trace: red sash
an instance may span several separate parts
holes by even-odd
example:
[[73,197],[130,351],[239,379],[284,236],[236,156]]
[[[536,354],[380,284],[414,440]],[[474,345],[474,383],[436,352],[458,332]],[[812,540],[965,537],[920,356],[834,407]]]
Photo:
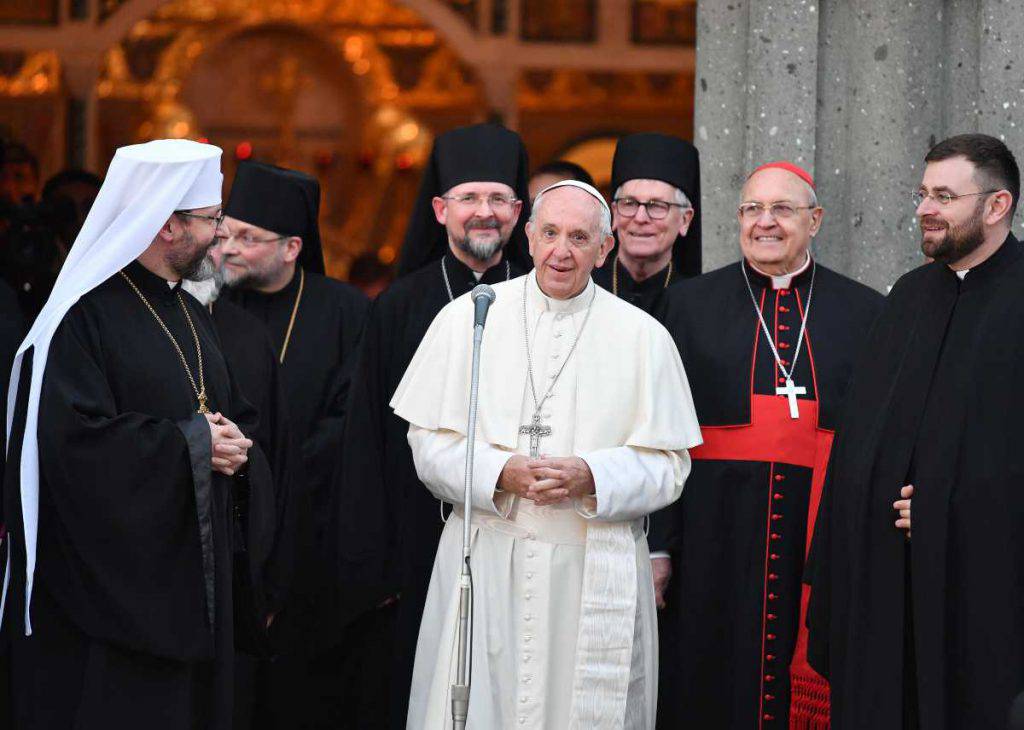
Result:
[[[822,492],[825,473],[834,433],[818,427],[818,403],[811,400],[799,400],[800,419],[792,419],[789,414],[788,401],[785,397],[753,394],[751,398],[751,423],[745,426],[702,427],[703,444],[690,452],[692,459],[779,462],[813,469],[804,553],[809,549]],[[791,685],[790,730],[826,730],[829,726],[829,689],[827,681],[811,668],[807,660],[807,641],[806,616],[810,590],[803,584],[797,641],[790,669]]]

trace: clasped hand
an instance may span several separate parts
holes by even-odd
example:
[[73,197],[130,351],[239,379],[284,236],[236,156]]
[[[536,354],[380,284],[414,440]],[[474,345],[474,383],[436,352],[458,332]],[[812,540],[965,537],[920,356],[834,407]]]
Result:
[[229,476],[234,475],[247,461],[247,453],[254,443],[242,434],[238,426],[221,414],[204,414],[210,428],[212,445],[211,466],[213,470]]
[[580,457],[550,457],[530,458],[516,454],[507,461],[498,479],[498,487],[502,490],[533,501],[539,506],[546,506],[560,503],[570,499],[576,499],[595,494],[595,485],[593,475],[587,463]]

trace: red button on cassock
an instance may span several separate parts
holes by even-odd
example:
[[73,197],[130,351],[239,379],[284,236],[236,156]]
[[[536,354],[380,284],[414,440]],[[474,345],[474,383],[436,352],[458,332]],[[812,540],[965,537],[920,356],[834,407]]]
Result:
[[777,574],[771,573],[769,575],[769,580],[773,581],[778,580],[779,576]]
[[765,679],[766,682],[771,682],[775,679],[774,675],[765,675],[764,679]]
[[777,554],[773,553],[769,555],[771,560],[777,560],[780,556]]
[[781,481],[785,479],[785,476],[781,474],[776,474],[774,477],[775,481]]
[[771,592],[768,596],[768,601],[773,601],[777,599],[779,597],[775,594]]
[[770,641],[774,641],[776,639],[776,635],[772,634],[766,634],[766,639]]
[[774,716],[767,713],[763,715],[763,719],[769,721],[770,721],[774,720]]
[[784,342],[779,342],[781,343],[778,343],[780,349],[789,349],[790,345],[788,343]]
[[770,613],[768,614],[767,615],[767,619],[770,621],[777,619],[777,615]]
[[784,496],[780,493],[777,493],[773,494],[773,499],[776,500],[780,500],[784,499]]
[[773,514],[771,517],[772,520],[775,521],[782,519],[782,515],[780,514]]
[[778,533],[771,533],[770,537],[772,541],[773,540],[779,540],[782,536]]
[[789,308],[780,305],[779,307],[779,311],[784,312],[788,312],[790,311]]
[[775,696],[771,694],[765,694],[764,696],[765,700],[769,701],[773,701],[775,698]]
[[775,655],[771,654],[767,654],[765,657],[766,660],[770,662],[775,660]]

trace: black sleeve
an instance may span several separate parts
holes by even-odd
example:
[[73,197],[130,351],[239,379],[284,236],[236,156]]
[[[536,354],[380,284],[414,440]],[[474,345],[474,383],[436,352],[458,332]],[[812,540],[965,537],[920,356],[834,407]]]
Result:
[[40,473],[39,567],[49,558],[62,568],[46,586],[87,634],[142,652],[182,660],[205,658],[212,650],[208,611],[210,580],[202,546],[207,543],[204,522],[212,510],[202,485],[194,480],[194,473],[210,474],[208,429],[203,444],[202,431],[191,421],[179,423],[134,412],[119,412],[105,371],[98,337],[80,308],[72,308],[52,340],[40,399],[38,436]]
[[397,546],[394,513],[396,501],[386,488],[384,454],[389,395],[386,384],[388,380],[386,368],[391,358],[387,333],[387,318],[376,303],[371,308],[355,368],[343,444],[345,455],[334,495],[332,518],[335,522],[337,581],[342,593],[342,609],[353,616],[375,605],[398,590],[392,573],[392,560]]

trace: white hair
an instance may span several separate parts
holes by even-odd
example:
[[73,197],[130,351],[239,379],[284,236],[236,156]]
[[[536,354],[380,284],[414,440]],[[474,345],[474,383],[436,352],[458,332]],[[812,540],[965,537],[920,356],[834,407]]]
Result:
[[[682,210],[684,210],[692,208],[692,203],[684,192],[680,189],[671,185],[673,191],[675,200],[673,202],[680,206]],[[617,188],[613,197],[614,199],[618,199],[622,193],[625,183]],[[634,181],[646,183],[655,182],[664,182],[664,181],[649,179],[639,179]],[[635,180],[630,180],[629,183]]]
[[[599,228],[598,232],[599,236],[602,241],[612,234],[611,217],[609,209],[598,201],[594,199],[593,203],[598,207]],[[533,201],[528,222],[534,225],[537,213],[541,206],[545,196],[549,191],[543,191]]]

